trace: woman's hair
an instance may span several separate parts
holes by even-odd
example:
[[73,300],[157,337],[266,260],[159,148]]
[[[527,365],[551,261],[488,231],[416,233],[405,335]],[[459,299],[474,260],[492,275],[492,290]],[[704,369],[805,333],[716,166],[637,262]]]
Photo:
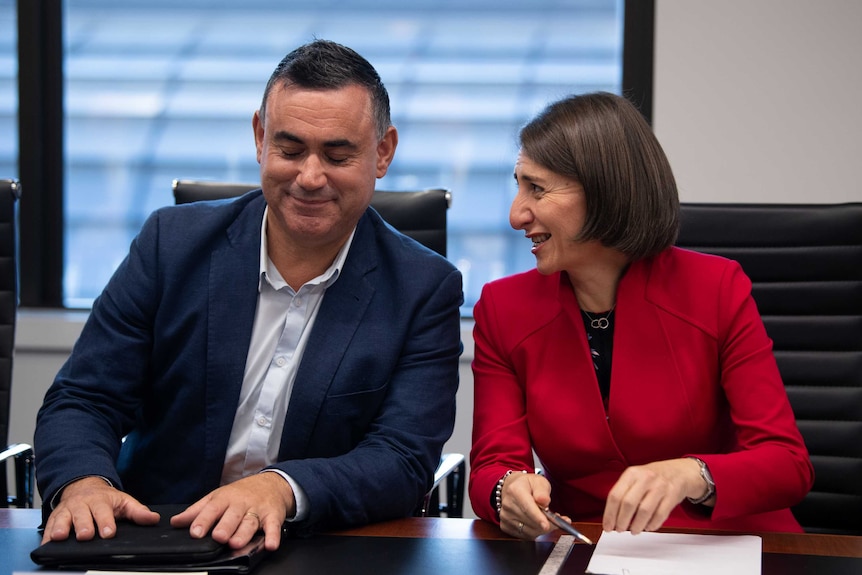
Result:
[[609,93],[600,92],[567,97],[550,105],[520,130],[520,144],[522,153],[547,169],[578,182],[583,186],[586,202],[586,218],[578,239],[584,241],[596,240],[627,255],[633,260],[652,256],[672,245],[676,241],[679,224],[679,204],[677,188],[668,160],[650,127],[637,109],[625,98]]
[[308,89],[319,90],[329,90],[338,89],[351,85],[359,85],[368,90],[371,100],[372,111],[378,137],[382,140],[391,124],[389,95],[377,71],[367,60],[353,50],[337,43],[318,39],[297,48],[284,57],[274,70],[266,85],[259,113],[264,118],[268,96],[276,85],[281,84],[288,86],[293,85]]

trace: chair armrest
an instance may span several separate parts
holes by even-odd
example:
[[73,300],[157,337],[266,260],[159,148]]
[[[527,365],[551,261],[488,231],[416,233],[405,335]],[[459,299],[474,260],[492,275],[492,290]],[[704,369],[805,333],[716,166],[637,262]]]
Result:
[[[466,466],[465,455],[458,453],[448,453],[442,455],[434,476],[434,481],[431,487],[424,497],[415,515],[420,517],[445,515],[449,517],[462,517],[466,475]],[[440,504],[439,486],[446,481],[446,504]]]
[[450,453],[442,455],[440,463],[435,471],[434,480],[431,490],[437,489],[442,481],[444,480],[460,466],[465,462],[465,456],[460,453]]
[[[34,503],[35,459],[33,449],[29,444],[17,443],[10,445],[0,453],[0,460],[4,465],[0,472],[2,476],[0,483],[3,491],[0,507],[12,506],[26,508],[32,508]],[[16,491],[14,496],[9,495],[6,483],[6,477],[5,462],[10,459],[14,461],[15,469],[15,481]]]
[[16,443],[8,446],[4,451],[0,452],[0,461],[4,461],[12,457],[22,456],[26,456],[28,451],[32,455],[32,448],[30,445],[22,443]]

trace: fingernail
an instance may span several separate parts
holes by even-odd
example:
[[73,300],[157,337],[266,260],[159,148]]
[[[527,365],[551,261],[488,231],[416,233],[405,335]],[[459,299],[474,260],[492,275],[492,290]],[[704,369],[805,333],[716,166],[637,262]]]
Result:
[[191,531],[192,536],[195,537],[201,537],[202,535],[202,530],[201,526],[194,526]]

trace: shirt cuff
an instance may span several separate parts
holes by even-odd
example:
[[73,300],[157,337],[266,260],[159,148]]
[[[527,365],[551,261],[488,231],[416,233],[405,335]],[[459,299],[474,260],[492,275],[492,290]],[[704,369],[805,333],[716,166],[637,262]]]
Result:
[[291,477],[286,473],[278,469],[271,468],[262,470],[262,472],[273,472],[278,474],[287,481],[293,490],[295,505],[295,513],[293,517],[289,517],[285,519],[289,523],[302,521],[308,517],[309,513],[307,496],[299,484]]

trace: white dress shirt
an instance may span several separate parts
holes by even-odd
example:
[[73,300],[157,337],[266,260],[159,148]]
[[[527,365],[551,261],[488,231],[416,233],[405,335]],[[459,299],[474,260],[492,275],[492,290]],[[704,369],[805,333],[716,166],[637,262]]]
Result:
[[[305,284],[296,292],[286,283],[268,256],[267,247],[267,207],[263,217],[261,238],[259,294],[240,396],[226,455],[221,481],[223,485],[258,472],[277,461],[284,423],[292,389],[299,365],[326,289],[337,280],[353,239],[353,232],[327,270]],[[304,492],[288,475],[274,469],[292,485],[296,500],[296,515],[290,520],[297,521],[308,515]]]

